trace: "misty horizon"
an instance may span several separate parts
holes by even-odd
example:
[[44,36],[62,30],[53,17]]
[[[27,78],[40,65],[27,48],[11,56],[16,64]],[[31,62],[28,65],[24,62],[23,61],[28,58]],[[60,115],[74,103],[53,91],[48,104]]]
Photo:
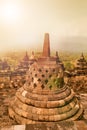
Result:
[[[61,37],[57,40],[59,41],[55,40],[55,35],[53,39],[50,37],[50,43],[51,51],[61,51],[76,52],[87,52],[87,37],[80,37],[82,36],[78,37],[75,36],[71,37]],[[2,51],[1,49],[0,52],[5,52],[12,51],[10,52],[19,51],[27,51],[25,50],[34,51],[32,50],[37,51],[42,51],[43,48],[44,36],[43,34],[43,39],[41,42],[38,38],[38,42],[34,43],[36,42],[32,43],[25,43],[23,46],[21,43],[15,46],[12,44],[12,46],[9,46],[5,49],[3,45],[1,48],[3,47]]]

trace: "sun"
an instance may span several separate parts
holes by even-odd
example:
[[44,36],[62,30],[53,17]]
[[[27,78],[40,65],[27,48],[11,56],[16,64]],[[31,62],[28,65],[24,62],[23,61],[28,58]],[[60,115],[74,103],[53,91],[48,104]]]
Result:
[[9,3],[5,4],[1,7],[1,11],[3,22],[11,24],[12,23],[13,23],[17,22],[20,16],[20,8],[15,4],[10,3],[8,4]]

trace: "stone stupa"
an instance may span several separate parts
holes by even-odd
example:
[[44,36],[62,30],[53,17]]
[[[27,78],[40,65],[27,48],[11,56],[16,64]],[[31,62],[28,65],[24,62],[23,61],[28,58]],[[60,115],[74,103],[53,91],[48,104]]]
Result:
[[87,62],[85,58],[84,57],[83,52],[80,57],[76,62],[75,67],[75,71],[76,75],[87,75]]
[[42,57],[39,58],[37,62],[31,65],[27,73],[26,82],[23,87],[19,89],[16,93],[15,97],[12,100],[9,107],[9,113],[10,117],[17,121],[20,124],[27,124],[51,122],[56,122],[66,120],[76,120],[80,118],[83,112],[83,109],[81,105],[75,96],[75,93],[69,87],[64,84],[64,80],[62,63],[59,62],[58,57],[59,56],[51,57],[50,54],[50,47],[49,34],[45,34],[44,44]]
[[23,57],[22,62],[21,60],[17,68],[19,70],[23,70],[21,69],[28,70],[29,68],[29,57],[27,51],[26,52],[24,58]]

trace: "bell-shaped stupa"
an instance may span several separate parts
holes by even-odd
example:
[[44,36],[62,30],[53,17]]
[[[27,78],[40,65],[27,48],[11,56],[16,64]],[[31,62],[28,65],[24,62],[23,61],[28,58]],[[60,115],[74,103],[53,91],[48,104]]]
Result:
[[87,75],[87,62],[85,58],[84,57],[83,52],[80,57],[76,62],[75,67],[75,71],[76,75]]
[[31,65],[27,73],[26,83],[25,83],[23,87],[18,90],[15,96],[13,101],[12,99],[9,109],[9,115],[14,119],[20,124],[40,123],[49,122],[56,122],[64,120],[75,120],[79,118],[82,115],[83,111],[81,104],[79,102],[75,96],[75,93],[69,87],[64,84],[64,80],[63,69],[62,64],[60,64],[58,55],[57,52],[55,57],[51,57],[50,54],[50,47],[49,34],[45,34],[45,38],[44,42],[43,53],[42,57],[39,58],[35,63]]

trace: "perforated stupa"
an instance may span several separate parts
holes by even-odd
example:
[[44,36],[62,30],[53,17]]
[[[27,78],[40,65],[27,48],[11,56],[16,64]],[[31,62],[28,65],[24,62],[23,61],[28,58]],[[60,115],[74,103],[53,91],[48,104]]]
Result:
[[56,122],[64,120],[75,120],[79,118],[82,114],[83,110],[81,105],[75,96],[75,93],[69,87],[64,84],[64,82],[63,77],[64,79],[63,72],[63,66],[62,61],[61,63],[58,56],[56,52],[56,56],[52,57],[50,55],[50,45],[49,34],[45,34],[43,52],[42,56],[38,59],[38,61],[31,65],[27,73],[26,83],[25,83],[23,87],[18,90],[15,96],[13,101],[12,99],[9,109],[9,115],[14,119],[20,124],[24,124],[48,122]]

